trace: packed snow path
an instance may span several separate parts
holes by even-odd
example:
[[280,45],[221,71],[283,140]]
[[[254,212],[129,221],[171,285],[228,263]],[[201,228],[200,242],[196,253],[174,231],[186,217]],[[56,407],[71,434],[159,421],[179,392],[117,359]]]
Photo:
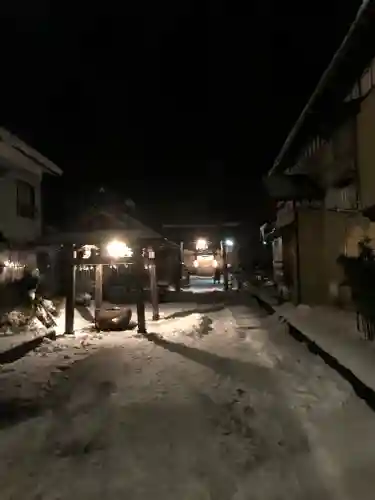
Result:
[[0,376],[1,413],[0,418],[0,496],[2,500],[128,499],[132,500],[229,500],[374,499],[375,414],[354,395],[352,388],[319,358],[288,336],[284,326],[265,314],[254,304],[250,308],[235,306],[218,311],[161,321],[146,339],[133,332],[91,336],[46,343],[39,351],[1,369]]

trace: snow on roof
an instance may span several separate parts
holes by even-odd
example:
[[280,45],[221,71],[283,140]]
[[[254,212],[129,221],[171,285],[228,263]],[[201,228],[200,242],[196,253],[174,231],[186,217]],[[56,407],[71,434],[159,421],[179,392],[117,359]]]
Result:
[[12,134],[4,128],[0,127],[0,140],[4,142],[11,147],[16,150],[24,156],[38,165],[44,170],[51,174],[56,175],[62,175],[62,170],[56,165],[37,151],[30,146],[27,145],[16,136]]
[[316,117],[317,113],[314,108],[325,93],[327,93],[330,86],[337,87],[339,83],[344,86],[354,84],[355,78],[352,73],[357,73],[363,71],[364,67],[374,56],[372,38],[370,40],[361,39],[362,32],[366,29],[369,34],[368,37],[373,36],[374,29],[375,11],[374,0],[362,0],[359,10],[345,37],[319,81],[315,89],[289,134],[271,168],[268,175],[272,175],[286,168],[285,159],[297,141],[300,133],[302,134],[303,129],[312,117]]

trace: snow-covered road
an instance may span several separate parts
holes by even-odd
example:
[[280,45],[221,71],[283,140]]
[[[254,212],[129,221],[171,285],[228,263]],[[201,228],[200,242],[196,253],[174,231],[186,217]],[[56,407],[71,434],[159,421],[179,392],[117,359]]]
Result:
[[266,316],[255,304],[250,308],[236,306],[204,314],[194,313],[186,317],[160,321],[146,339],[133,332],[91,336],[46,343],[40,350],[11,365],[3,366],[0,372],[0,488],[2,500],[126,499],[131,500],[216,500],[370,499],[374,497],[375,448],[372,443],[375,432],[375,414],[355,396],[351,387],[305,347],[288,336],[284,326],[273,317]]
[[224,287],[222,283],[218,284],[213,283],[213,277],[190,276],[190,282],[189,287],[186,288],[186,291],[193,293],[209,293],[214,291],[219,292],[224,291]]

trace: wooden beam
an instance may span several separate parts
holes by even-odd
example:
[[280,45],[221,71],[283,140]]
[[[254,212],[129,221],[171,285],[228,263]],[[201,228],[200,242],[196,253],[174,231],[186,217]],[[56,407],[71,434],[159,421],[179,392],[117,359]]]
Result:
[[137,303],[136,305],[137,313],[138,333],[142,334],[147,333],[146,325],[145,310],[145,301],[143,284],[144,266],[144,258],[142,254],[142,248],[136,249],[136,266],[138,291],[137,298]]
[[153,249],[149,247],[148,251],[149,265],[150,289],[151,301],[153,313],[151,318],[156,321],[160,319],[159,302],[157,282],[156,268],[155,261],[155,253]]
[[74,321],[75,299],[75,277],[76,267],[74,264],[75,251],[73,245],[69,245],[65,247],[67,267],[66,268],[67,275],[66,292],[65,317],[65,334],[74,334]]

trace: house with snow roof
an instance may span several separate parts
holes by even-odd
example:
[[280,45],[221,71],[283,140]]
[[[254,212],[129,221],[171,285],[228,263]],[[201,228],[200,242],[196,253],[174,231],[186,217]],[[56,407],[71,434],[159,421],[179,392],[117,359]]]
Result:
[[21,246],[34,242],[41,236],[42,226],[42,214],[41,183],[44,174],[62,176],[62,170],[34,149],[3,128],[0,128],[0,235],[3,242],[8,243],[12,246]]
[[41,183],[44,175],[62,176],[62,170],[41,154],[4,128],[0,128],[0,283],[16,280],[21,277],[25,266],[37,267],[36,243],[40,238],[42,230],[42,204]]
[[288,289],[290,298],[296,303],[340,305],[351,306],[351,297],[347,289],[342,270],[338,262],[339,256],[358,257],[361,242],[367,240],[375,250],[375,6],[373,1],[364,0],[347,34],[287,138],[265,180],[269,193],[277,202],[277,213],[271,241],[264,241],[274,247],[274,264],[279,259],[275,255],[282,253],[283,283]]

